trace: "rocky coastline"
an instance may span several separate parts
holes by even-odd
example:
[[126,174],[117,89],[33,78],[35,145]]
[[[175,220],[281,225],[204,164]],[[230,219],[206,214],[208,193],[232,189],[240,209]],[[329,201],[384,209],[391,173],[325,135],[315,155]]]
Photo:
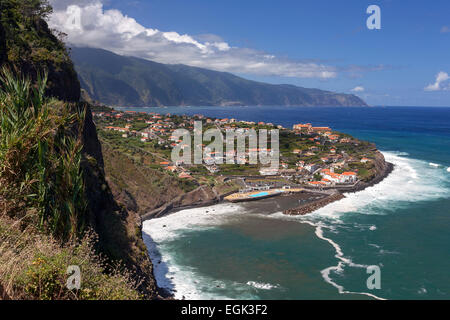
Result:
[[285,215],[305,215],[313,212],[327,205],[345,198],[345,193],[353,193],[361,191],[367,188],[375,185],[379,183],[387,177],[393,170],[394,166],[392,163],[386,162],[384,157],[381,152],[377,151],[376,158],[374,162],[376,169],[376,174],[374,178],[368,182],[361,181],[355,185],[348,188],[338,190],[334,189],[330,189],[331,193],[324,198],[304,204],[294,208],[282,211]]
[[[330,193],[326,197],[306,203],[294,208],[284,210],[283,213],[289,215],[302,215],[310,213],[336,201],[343,199],[346,193],[352,193],[360,191],[377,184],[386,178],[392,171],[394,167],[392,163],[386,162],[382,153],[377,151],[374,163],[376,170],[376,174],[374,178],[367,182],[361,181],[355,185],[339,189],[329,188]],[[170,202],[147,213],[142,216],[142,221],[160,217],[183,210],[210,206],[216,204],[223,202],[225,197],[233,192],[225,194],[218,194],[214,188],[202,186],[190,192],[179,196]],[[309,190],[313,193],[318,191],[314,189]]]
[[329,204],[342,199],[346,197],[342,193],[338,192],[333,192],[333,193],[326,197],[321,199],[304,204],[292,209],[285,210],[284,209],[283,214],[288,215],[305,215],[312,212],[317,210]]

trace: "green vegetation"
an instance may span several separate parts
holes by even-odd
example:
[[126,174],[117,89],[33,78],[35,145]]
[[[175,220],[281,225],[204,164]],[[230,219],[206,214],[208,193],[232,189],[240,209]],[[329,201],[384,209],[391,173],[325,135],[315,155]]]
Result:
[[238,175],[236,176],[243,175],[259,175],[259,169],[257,165],[247,165],[227,164],[221,164],[223,165],[219,165],[220,171],[221,174],[226,175]]
[[[19,222],[2,215],[0,219],[0,298],[42,300],[80,299],[87,300],[94,299],[115,300],[138,299],[143,298],[136,289],[137,284],[133,275],[120,265],[115,265],[106,270],[106,261],[95,252],[96,237],[90,232],[78,241],[67,242],[63,245],[52,237],[39,232],[32,226],[22,229]],[[80,290],[68,290],[66,284],[69,276],[66,272],[69,265],[75,265],[80,267],[82,284]]]
[[363,181],[367,182],[369,181],[375,177],[375,168],[373,164],[371,163],[364,164],[362,163],[357,162],[353,163],[349,163],[349,168],[352,170],[357,170],[359,178]]
[[17,79],[9,72],[4,69],[0,78],[1,86],[0,97],[0,196],[10,200],[8,211],[10,216],[24,213],[25,209],[30,213],[28,219],[35,220],[41,230],[48,230],[55,236],[65,239],[76,237],[82,231],[83,221],[83,213],[86,205],[84,197],[84,188],[82,174],[80,169],[81,153],[81,138],[68,133],[65,128],[84,122],[84,112],[73,113],[67,105],[58,105],[58,101],[46,99],[44,95],[46,78],[39,77],[36,86],[32,86],[30,79],[21,78]]
[[[39,299],[135,299],[140,297],[131,275],[124,268],[106,268],[105,261],[95,253],[92,236],[86,236],[87,229],[85,224],[86,212],[85,183],[81,166],[82,150],[81,127],[84,122],[84,111],[75,105],[64,103],[44,97],[46,77],[39,77],[35,85],[25,77],[15,77],[8,71],[4,69],[0,77],[0,278],[0,296],[6,295],[12,298]],[[80,266],[83,271],[83,285],[81,290],[73,291],[66,289],[66,267],[71,264]]]
[[[12,69],[25,73],[35,81],[42,70],[47,70],[49,75],[47,91],[48,95],[57,97],[63,100],[78,101],[80,96],[80,88],[74,68],[63,42],[58,39],[47,26],[46,20],[53,11],[47,0],[1,0],[0,5],[0,33],[3,37],[0,41],[0,46],[5,51],[0,53],[0,65],[6,65]],[[57,35],[62,38],[62,34]]]
[[[104,177],[101,149],[91,117],[88,103],[79,103],[80,88],[78,79],[64,43],[60,39],[65,36],[49,29],[45,19],[52,12],[47,0],[0,0],[0,66],[14,72],[3,71],[0,82],[0,298],[25,299],[117,299],[154,298],[156,294],[155,282],[152,276],[152,266],[140,233],[138,215],[117,204]],[[79,291],[68,291],[65,286],[67,264],[80,265],[83,280]],[[134,273],[130,273],[123,267],[114,267],[121,263]],[[99,241],[91,241],[92,237]]]
[[100,130],[99,134],[102,144],[102,148],[105,164],[105,172],[109,184],[118,201],[122,202],[126,205],[131,203],[136,202],[136,206],[128,207],[140,214],[144,214],[151,210],[163,205],[179,195],[193,190],[198,187],[198,183],[194,180],[179,179],[177,175],[165,171],[158,163],[165,160],[156,154],[151,153],[134,145],[129,138],[126,139],[114,138],[114,132],[107,132]]

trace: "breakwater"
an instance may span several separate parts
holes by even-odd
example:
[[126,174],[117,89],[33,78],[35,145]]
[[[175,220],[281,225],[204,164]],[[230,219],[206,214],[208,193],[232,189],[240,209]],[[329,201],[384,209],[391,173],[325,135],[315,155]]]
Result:
[[297,207],[292,209],[284,210],[283,213],[287,215],[305,215],[321,208],[331,203],[342,199],[346,197],[341,193],[339,192],[335,192],[319,200],[310,202],[309,203],[303,204]]

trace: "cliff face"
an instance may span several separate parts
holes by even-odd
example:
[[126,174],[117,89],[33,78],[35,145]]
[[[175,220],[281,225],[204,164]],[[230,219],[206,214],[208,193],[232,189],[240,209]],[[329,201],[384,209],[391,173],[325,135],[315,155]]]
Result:
[[384,156],[380,151],[376,151],[374,164],[378,175],[382,175],[388,168],[389,170],[389,163],[385,161],[385,157]]
[[36,1],[26,1],[2,0],[0,7],[1,11],[0,24],[0,63],[7,66],[11,69],[21,72],[34,80],[37,78],[38,73],[48,72],[48,80],[47,95],[52,96],[65,101],[79,101],[80,97],[80,85],[72,62],[68,54],[65,46],[52,32],[49,28],[47,23],[39,14],[40,10],[44,10],[44,5]]
[[222,198],[211,187],[202,186],[192,191],[178,196],[166,204],[151,211],[144,214],[141,218],[145,220],[148,219],[161,217],[171,212],[192,208],[198,207],[202,207],[212,205],[218,203]]
[[105,178],[104,163],[101,146],[97,136],[96,128],[93,122],[90,108],[88,104],[84,103],[79,106],[87,111],[82,133],[83,141],[83,160],[82,165],[86,188],[87,210],[89,225],[95,230],[99,237],[98,250],[104,253],[110,260],[121,260],[141,278],[142,282],[139,288],[148,298],[155,298],[157,293],[155,281],[153,277],[153,267],[146,248],[141,236],[141,220],[138,214],[128,210],[116,202]]
[[[51,96],[63,101],[70,102],[74,113],[84,109],[86,114],[82,128],[83,151],[81,165],[86,189],[85,196],[87,200],[86,220],[88,224],[98,235],[99,241],[96,250],[105,254],[109,261],[115,261],[120,260],[141,279],[140,291],[148,298],[155,298],[157,293],[151,262],[141,236],[141,221],[138,215],[128,211],[116,202],[105,179],[103,156],[89,105],[85,103],[79,103],[80,95],[80,85],[73,64],[63,43],[53,35],[46,22],[38,14],[25,16],[22,5],[30,5],[37,6],[35,11],[42,10],[38,1],[31,1],[1,0],[0,7],[1,11],[0,22],[0,64],[16,72],[34,80],[44,71],[48,71],[48,85],[46,95]],[[78,125],[68,129],[77,135]]]

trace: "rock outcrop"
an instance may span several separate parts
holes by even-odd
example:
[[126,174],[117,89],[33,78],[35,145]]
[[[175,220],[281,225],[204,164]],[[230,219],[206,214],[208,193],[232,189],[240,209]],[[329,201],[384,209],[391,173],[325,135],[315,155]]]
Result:
[[317,210],[329,204],[342,199],[346,197],[343,194],[339,192],[335,192],[319,200],[310,202],[295,208],[286,210],[283,213],[287,215],[305,215],[312,212]]
[[340,192],[348,193],[349,192],[354,192],[361,191],[380,182],[385,178],[392,172],[393,168],[393,164],[385,161],[383,154],[377,150],[375,150],[375,157],[374,162],[375,170],[375,174],[374,178],[367,182],[361,181],[354,186],[344,189],[340,189],[340,191],[336,191],[325,197],[316,201],[313,201],[291,209],[285,210],[283,213],[287,215],[305,215],[309,213],[313,212],[327,205],[345,198],[345,195]]
[[96,232],[99,238],[98,250],[106,255],[111,260],[121,260],[129,268],[135,271],[137,275],[142,281],[139,289],[149,298],[155,298],[157,294],[156,283],[153,276],[153,267],[146,248],[141,236],[142,221],[138,214],[118,204],[114,198],[105,177],[103,156],[101,147],[93,121],[89,105],[83,102],[80,107],[86,109],[86,115],[82,133],[83,141],[83,159],[82,166],[84,174],[88,204],[87,212],[89,224]]
[[378,149],[375,153],[375,158],[373,162],[375,167],[375,175],[370,181],[366,182],[360,181],[355,187],[347,192],[354,192],[363,190],[380,182],[386,178],[392,171],[394,167],[393,164],[386,161],[384,156]]
[[142,218],[143,220],[160,217],[165,215],[171,213],[182,210],[191,208],[209,206],[217,203],[221,201],[223,196],[219,196],[213,189],[209,187],[202,186],[192,191],[184,194],[177,197],[173,200],[163,206],[149,212],[143,215]]

